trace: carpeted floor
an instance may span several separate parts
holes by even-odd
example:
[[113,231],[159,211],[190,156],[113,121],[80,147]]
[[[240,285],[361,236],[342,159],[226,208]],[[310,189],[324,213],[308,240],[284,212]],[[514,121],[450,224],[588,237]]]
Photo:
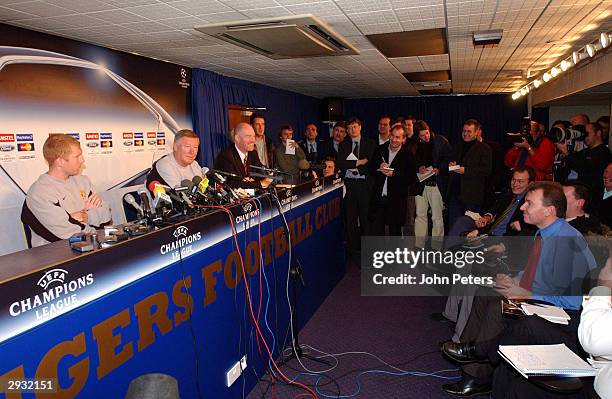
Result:
[[[457,370],[457,366],[443,358],[438,348],[438,342],[451,338],[452,324],[433,321],[428,316],[433,312],[439,312],[443,309],[445,298],[431,297],[361,297],[360,292],[360,272],[356,266],[349,263],[346,275],[299,334],[302,346],[309,345],[329,353],[356,352],[369,352],[400,369],[411,372],[431,373],[442,370]],[[339,363],[337,367],[323,376],[301,375],[297,381],[313,386],[318,379],[319,398],[326,398],[447,398],[454,397],[443,393],[440,385],[453,380],[445,380],[431,376],[393,375],[388,373],[400,373],[371,356],[363,354],[351,354],[338,357]],[[272,390],[268,375],[254,387],[247,399],[272,398]],[[274,398],[292,398],[304,392],[297,388],[274,384]],[[295,359],[280,368],[290,379],[305,371]],[[304,359],[303,364],[311,370],[321,370],[327,367]],[[458,377],[458,370],[440,374],[449,377]],[[369,372],[359,375],[368,370],[379,370],[383,372]]]

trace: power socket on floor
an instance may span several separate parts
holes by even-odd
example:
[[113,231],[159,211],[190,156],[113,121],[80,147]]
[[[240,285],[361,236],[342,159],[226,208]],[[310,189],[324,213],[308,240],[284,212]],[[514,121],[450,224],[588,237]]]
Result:
[[229,387],[239,378],[243,370],[246,370],[247,364],[247,359],[245,355],[229,369],[226,374],[226,386]]

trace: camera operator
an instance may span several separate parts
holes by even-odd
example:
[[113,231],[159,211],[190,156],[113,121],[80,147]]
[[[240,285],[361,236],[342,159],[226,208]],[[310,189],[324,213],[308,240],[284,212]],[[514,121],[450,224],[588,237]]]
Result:
[[612,159],[609,148],[602,141],[603,129],[599,123],[594,122],[586,124],[586,132],[585,143],[587,148],[581,151],[570,153],[564,143],[557,143],[556,146],[563,158],[564,163],[568,169],[576,172],[578,180],[588,185],[592,192],[596,208],[603,195],[603,171]]
[[504,162],[506,166],[512,169],[516,167],[530,166],[536,171],[536,181],[549,180],[553,180],[553,173],[552,169],[555,153],[555,147],[552,141],[544,135],[544,125],[531,119],[529,133],[520,143],[514,143],[514,147],[507,151],[504,158]]

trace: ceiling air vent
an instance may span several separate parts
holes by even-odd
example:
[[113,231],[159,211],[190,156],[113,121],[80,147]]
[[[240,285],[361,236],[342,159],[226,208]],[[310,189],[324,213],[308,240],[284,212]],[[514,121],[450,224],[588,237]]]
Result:
[[359,54],[358,50],[354,47],[343,37],[335,32],[321,21],[312,15],[297,15],[299,16],[281,17],[229,22],[201,26],[193,28],[203,33],[261,54],[273,59],[299,58],[323,56],[352,55]]

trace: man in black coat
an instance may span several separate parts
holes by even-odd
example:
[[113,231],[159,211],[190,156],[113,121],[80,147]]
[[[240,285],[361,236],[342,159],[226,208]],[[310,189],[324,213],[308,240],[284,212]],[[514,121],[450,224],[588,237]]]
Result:
[[318,133],[316,124],[310,122],[306,125],[305,134],[305,139],[299,142],[299,144],[303,150],[306,156],[306,160],[310,162],[311,167],[318,165],[325,158],[322,157],[323,153],[324,140],[318,139]]
[[346,123],[343,121],[339,121],[335,123],[332,132],[332,138],[322,143],[321,144],[321,150],[320,159],[324,160],[328,157],[336,158],[338,153],[339,146],[346,137]]
[[[385,225],[389,226],[389,233],[393,236],[401,236],[401,229],[405,222],[406,214],[406,202],[409,191],[409,187],[417,181],[416,174],[416,163],[413,154],[403,147],[406,136],[404,126],[398,125],[392,129],[387,142],[378,146],[374,153],[372,162],[369,163],[370,173],[375,176],[370,207],[370,222],[372,235],[385,235]],[[383,169],[393,169],[392,171]]]
[[344,175],[344,182],[346,189],[345,203],[347,227],[347,250],[349,256],[355,256],[360,246],[360,235],[369,233],[369,209],[373,180],[368,167],[368,161],[377,162],[372,158],[376,147],[375,141],[361,135],[361,121],[355,117],[348,121],[347,126],[348,137],[340,144],[337,159],[338,166]]
[[480,123],[472,118],[464,123],[462,134],[462,141],[453,149],[452,160],[449,164],[450,171],[449,188],[447,192],[448,199],[449,225],[453,224],[456,219],[467,211],[480,212],[483,205],[487,177],[491,176],[492,166],[492,153],[490,147],[478,140],[481,133]]
[[266,188],[270,183],[272,179],[262,179],[249,177],[251,166],[262,166],[255,148],[255,133],[251,125],[244,123],[239,123],[235,129],[235,133],[234,144],[226,148],[218,154],[214,164],[215,169],[231,173],[240,176],[239,178],[233,177],[228,177],[227,183],[234,188]]

